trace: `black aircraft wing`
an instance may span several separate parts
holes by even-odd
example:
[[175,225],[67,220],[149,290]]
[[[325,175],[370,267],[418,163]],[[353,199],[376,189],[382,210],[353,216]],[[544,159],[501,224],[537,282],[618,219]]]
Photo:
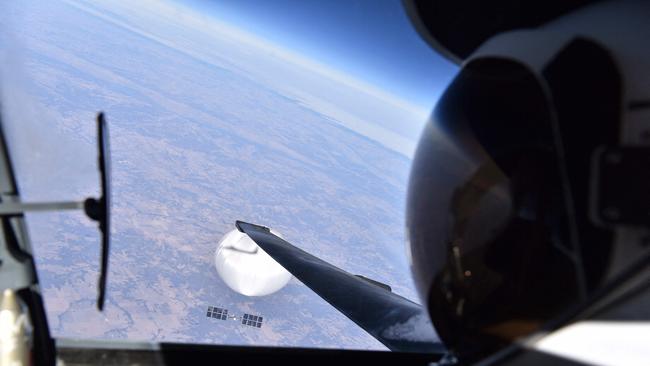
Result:
[[257,245],[297,278],[330,304],[362,328],[392,351],[415,352],[444,352],[444,347],[440,342],[424,309],[419,305],[405,298],[391,292],[386,288],[342,270],[296,247],[270,232],[269,228],[244,222],[236,221],[238,230],[247,234]]

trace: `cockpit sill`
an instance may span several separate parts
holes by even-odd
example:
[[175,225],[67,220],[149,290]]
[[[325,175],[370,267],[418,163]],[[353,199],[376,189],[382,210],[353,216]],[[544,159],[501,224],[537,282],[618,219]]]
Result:
[[184,365],[193,364],[199,361],[213,361],[244,364],[266,364],[270,361],[284,365],[308,365],[364,364],[369,362],[417,365],[429,365],[441,359],[441,354],[432,354],[377,351],[277,347],[212,345],[208,344],[160,343],[123,340],[96,340],[65,338],[55,338],[58,358],[66,365],[93,365],[99,362],[103,365]]

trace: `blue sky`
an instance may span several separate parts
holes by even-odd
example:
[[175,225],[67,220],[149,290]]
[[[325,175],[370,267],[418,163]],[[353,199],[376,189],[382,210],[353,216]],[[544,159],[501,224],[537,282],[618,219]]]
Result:
[[208,14],[311,59],[370,83],[426,109],[430,109],[456,72],[458,68],[434,52],[415,32],[398,0],[334,0],[330,1],[314,0],[222,0],[218,1],[186,0],[187,4],[203,13]]

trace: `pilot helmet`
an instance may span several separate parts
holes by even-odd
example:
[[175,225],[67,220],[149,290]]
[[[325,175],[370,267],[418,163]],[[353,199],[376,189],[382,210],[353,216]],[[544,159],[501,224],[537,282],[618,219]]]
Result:
[[413,161],[408,190],[406,225],[409,257],[416,287],[444,344],[461,359],[470,363],[506,348],[518,339],[552,327],[562,318],[620,276],[649,263],[650,183],[650,2],[532,1],[530,10],[515,1],[495,1],[488,6],[480,1],[408,1],[404,2],[414,24],[427,41],[449,59],[461,63],[461,68],[438,102],[422,134]]

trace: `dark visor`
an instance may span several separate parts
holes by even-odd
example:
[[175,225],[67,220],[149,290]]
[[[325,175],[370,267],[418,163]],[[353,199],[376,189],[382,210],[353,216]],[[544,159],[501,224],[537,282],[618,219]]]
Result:
[[[478,359],[507,345],[515,338],[532,333],[570,304],[578,300],[578,264],[569,240],[567,223],[549,103],[539,80],[522,65],[505,59],[486,58],[473,61],[464,67],[442,98],[422,136],[413,164],[409,190],[407,221],[414,265],[421,268],[430,267],[433,280],[427,304],[436,329],[448,347],[464,354],[465,360]],[[433,248],[435,257],[419,255],[418,248]]]

